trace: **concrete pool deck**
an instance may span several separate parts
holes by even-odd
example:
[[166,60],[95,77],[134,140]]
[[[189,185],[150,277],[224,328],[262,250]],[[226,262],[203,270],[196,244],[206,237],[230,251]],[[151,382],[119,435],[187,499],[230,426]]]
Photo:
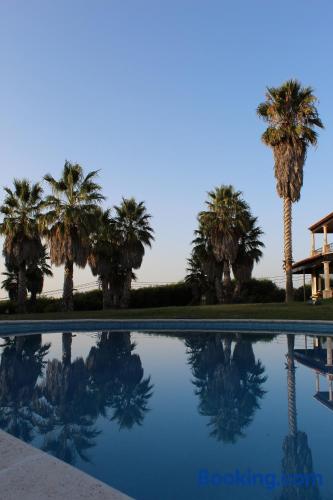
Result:
[[43,452],[0,430],[0,479],[1,483],[0,496],[1,500],[63,500],[67,499],[74,500],[131,500],[128,496],[75,468]]

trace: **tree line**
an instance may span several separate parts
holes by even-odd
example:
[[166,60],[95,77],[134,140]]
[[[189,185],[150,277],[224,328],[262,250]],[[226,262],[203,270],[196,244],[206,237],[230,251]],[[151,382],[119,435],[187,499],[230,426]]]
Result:
[[[211,302],[227,302],[231,301],[230,270],[232,269],[236,282],[233,294],[235,300],[239,295],[243,284],[250,279],[254,263],[261,258],[263,245],[260,239],[262,232],[241,194],[231,186],[221,186],[208,194],[207,210],[200,213],[191,256],[189,263],[187,280],[194,288],[199,296],[203,296]],[[283,199],[284,251],[283,267],[286,277],[286,302],[291,302],[294,298],[292,275],[293,256],[292,251],[292,204],[300,199],[305,161],[309,146],[317,146],[317,128],[324,128],[316,107],[317,99],[311,87],[303,87],[298,80],[290,80],[277,87],[267,87],[266,100],[258,105],[257,115],[269,125],[262,135],[262,142],[272,149],[274,158],[274,172],[278,196]]]
[[60,179],[56,180],[51,174],[44,175],[44,180],[51,189],[51,193],[45,196],[41,183],[32,183],[26,179],[14,179],[13,188],[5,187],[5,198],[0,210],[3,217],[0,227],[0,234],[4,236],[3,253],[7,269],[6,278],[3,285],[8,291],[11,299],[16,300],[18,312],[25,312],[27,305],[27,292],[31,292],[31,300],[35,300],[36,294],[42,291],[44,275],[52,275],[48,260],[57,266],[64,265],[63,309],[70,312],[73,308],[73,272],[74,264],[81,268],[89,264],[93,273],[100,281],[103,294],[103,307],[116,306],[127,307],[131,282],[135,270],[141,266],[146,246],[150,247],[154,238],[149,215],[143,202],[138,202],[133,198],[123,198],[121,204],[111,209],[102,210],[101,203],[105,200],[100,185],[96,182],[98,171],[92,171],[85,175],[81,166],[66,161]]
[[[64,265],[63,308],[67,311],[73,310],[73,264],[83,268],[88,263],[94,275],[99,277],[103,293],[103,307],[128,307],[131,285],[135,269],[140,268],[146,247],[150,247],[154,238],[145,204],[132,198],[128,199],[123,198],[122,203],[112,209],[103,210],[100,205],[105,199],[96,180],[97,170],[85,175],[81,166],[66,161],[61,177],[58,181],[48,174],[43,178],[53,192],[45,197],[40,183],[32,184],[27,180],[14,180],[13,188],[5,188],[6,197],[0,209],[3,219],[0,225],[0,232],[5,238],[3,253],[7,270],[3,284],[11,299],[16,301],[18,312],[25,312],[28,291],[32,304],[42,290],[44,276],[53,274],[48,262],[48,251],[52,265]],[[199,301],[204,297],[207,302],[229,302],[238,298],[244,284],[250,280],[254,264],[262,258],[262,231],[241,193],[232,186],[221,185],[208,193],[207,209],[199,213],[193,248],[188,264],[186,282],[190,285]],[[268,87],[265,101],[258,105],[257,114],[269,125],[262,135],[262,142],[273,150],[277,194],[283,199],[284,253],[283,267],[286,275],[286,301],[290,302],[294,297],[292,277],[292,204],[299,200],[303,183],[303,172],[308,148],[317,144],[317,128],[324,128],[316,107],[317,99],[311,87],[303,87],[298,80],[290,80],[278,87]],[[231,270],[234,275],[236,285],[231,287]]]

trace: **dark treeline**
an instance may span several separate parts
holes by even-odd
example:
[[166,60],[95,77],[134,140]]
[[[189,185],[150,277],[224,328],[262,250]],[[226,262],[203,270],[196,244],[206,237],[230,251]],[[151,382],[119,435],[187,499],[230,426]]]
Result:
[[138,202],[133,198],[123,199],[121,204],[110,209],[103,210],[100,205],[105,199],[101,191],[101,187],[96,181],[98,171],[92,171],[85,175],[81,166],[66,161],[61,176],[58,180],[49,174],[45,175],[44,182],[49,186],[51,194],[45,195],[41,183],[33,184],[26,179],[13,181],[13,188],[5,187],[5,198],[0,210],[2,217],[0,225],[0,234],[4,236],[3,253],[7,270],[2,286],[8,293],[11,301],[15,303],[17,312],[25,312],[27,308],[27,295],[30,291],[30,309],[36,305],[36,296],[42,292],[44,276],[53,276],[48,261],[57,266],[64,266],[64,279],[62,303],[63,310],[68,311],[73,310],[73,273],[74,265],[84,268],[88,263],[94,275],[98,277],[103,291],[103,307],[128,307],[130,295],[131,281],[135,278],[134,271],[141,266],[146,246],[150,247],[153,240],[153,230],[150,225],[150,217],[143,202]]

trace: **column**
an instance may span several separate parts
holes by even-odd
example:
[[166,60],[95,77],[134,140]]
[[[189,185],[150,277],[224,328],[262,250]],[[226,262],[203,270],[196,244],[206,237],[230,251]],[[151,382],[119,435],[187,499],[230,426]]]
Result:
[[333,401],[333,397],[332,382],[332,375],[328,375],[327,378],[328,376],[329,392],[329,401],[331,402]]
[[327,248],[328,244],[327,239],[327,226],[325,226],[327,225],[323,226],[324,235],[323,248],[323,252],[326,253],[328,249]]
[[311,232],[311,254],[314,255],[315,251],[315,233]]
[[316,372],[316,391],[317,393],[320,392],[320,379],[319,372]]
[[332,296],[332,292],[330,284],[330,263],[329,261],[325,261],[323,262],[324,270],[324,278],[325,288],[323,292],[323,298],[331,298]]
[[313,271],[311,275],[312,291],[312,296],[316,296],[317,294],[317,279],[316,272]]
[[326,339],[327,360],[326,366],[331,366],[333,365],[332,361],[332,337],[328,336]]

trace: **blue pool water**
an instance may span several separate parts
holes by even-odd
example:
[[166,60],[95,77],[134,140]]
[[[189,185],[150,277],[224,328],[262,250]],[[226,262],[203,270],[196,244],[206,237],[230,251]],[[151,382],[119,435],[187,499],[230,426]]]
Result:
[[333,479],[330,447],[332,442],[333,406],[331,351],[330,338],[317,334],[275,335],[222,332],[145,333],[120,331],[55,333],[2,337],[0,368],[0,428],[70,463],[135,498],[149,499],[316,500],[333,499]]

